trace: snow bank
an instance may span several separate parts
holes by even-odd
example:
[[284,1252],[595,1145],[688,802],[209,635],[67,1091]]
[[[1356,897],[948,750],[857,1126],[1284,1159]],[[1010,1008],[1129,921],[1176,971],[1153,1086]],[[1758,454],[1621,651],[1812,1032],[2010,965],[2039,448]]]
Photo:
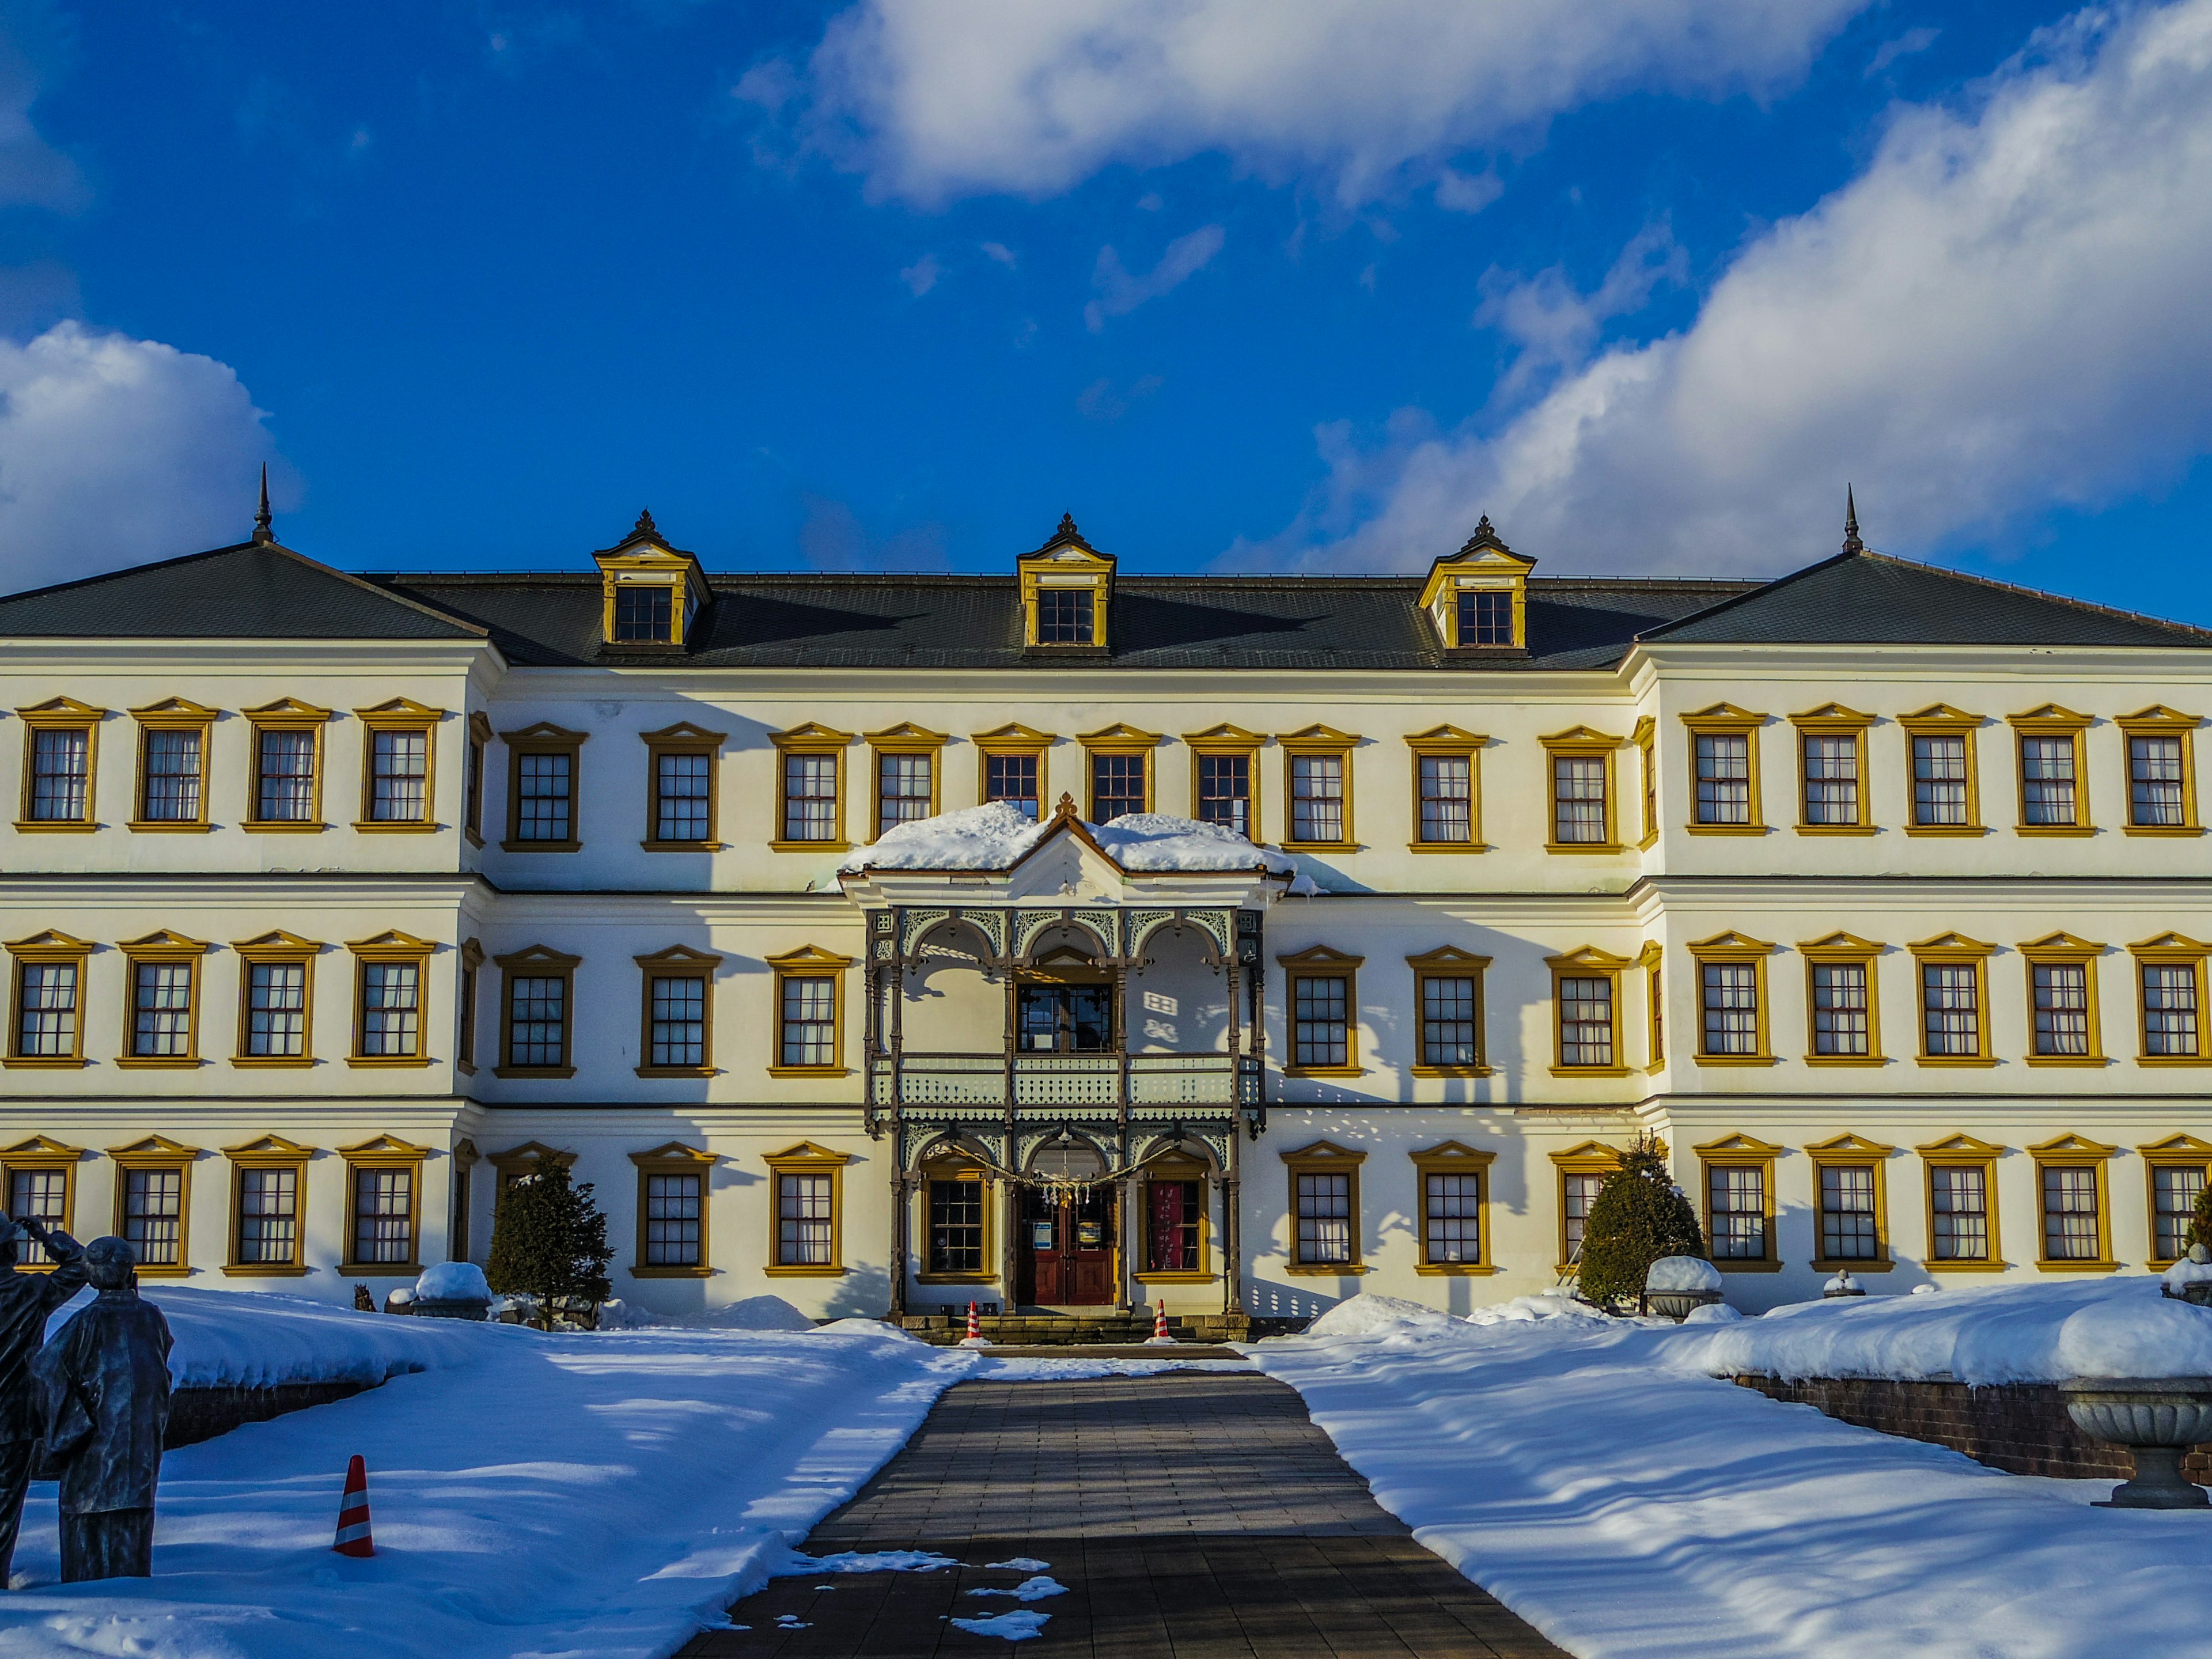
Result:
[[1668,1356],[1670,1364],[1718,1376],[1742,1372],[1792,1379],[1817,1376],[1956,1381],[1972,1384],[2057,1382],[2068,1378],[2212,1375],[2212,1311],[2161,1296],[2157,1279],[2136,1278],[1984,1287],[1925,1297],[1874,1296],[1792,1304],[1719,1329],[1685,1330]]
[[415,1286],[415,1298],[424,1300],[483,1300],[488,1304],[492,1295],[482,1268],[471,1261],[451,1261],[432,1265],[419,1276]]
[[1418,1303],[1376,1293],[1360,1293],[1337,1304],[1314,1320],[1308,1328],[1307,1335],[1345,1338],[1365,1336],[1394,1330],[1456,1323],[1455,1316]]
[[1724,1287],[1720,1271],[1709,1261],[1693,1256],[1678,1255],[1663,1258],[1651,1263],[1647,1273],[1645,1286],[1647,1291],[1719,1291]]
[[[1001,800],[894,826],[867,848],[856,850],[838,866],[841,872],[858,872],[865,868],[921,870],[1005,870],[1048,833],[1050,820],[1034,824],[1011,804]],[[1262,868],[1273,873],[1294,874],[1298,867],[1290,857],[1260,847],[1225,828],[1165,813],[1139,813],[1085,827],[1103,851],[1125,870],[1145,872],[1242,871]]]

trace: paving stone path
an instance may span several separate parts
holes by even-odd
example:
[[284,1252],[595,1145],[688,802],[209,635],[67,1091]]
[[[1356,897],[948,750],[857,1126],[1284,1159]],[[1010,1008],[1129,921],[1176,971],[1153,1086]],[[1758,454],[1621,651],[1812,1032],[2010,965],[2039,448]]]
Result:
[[[920,1659],[1007,1653],[1121,1659],[1567,1659],[1566,1655],[1413,1540],[1312,1424],[1294,1389],[1256,1374],[1188,1373],[1078,1382],[967,1382],[948,1391],[904,1450],[805,1541],[807,1553],[928,1549],[965,1564],[944,1571],[826,1575],[779,1579],[731,1611],[749,1630],[705,1633],[683,1650],[684,1659]],[[1021,1558],[1040,1562],[1068,1592],[1029,1604],[1051,1618],[1037,1637],[1016,1647],[954,1627],[950,1619],[995,1616],[1023,1604],[971,1590],[1013,1588],[1030,1573],[987,1565]]]

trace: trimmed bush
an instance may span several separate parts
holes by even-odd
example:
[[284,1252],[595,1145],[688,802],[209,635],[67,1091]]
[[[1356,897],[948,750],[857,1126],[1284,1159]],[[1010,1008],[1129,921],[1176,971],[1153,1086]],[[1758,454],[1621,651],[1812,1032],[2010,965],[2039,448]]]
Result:
[[537,1171],[514,1182],[499,1199],[486,1270],[487,1281],[495,1292],[534,1297],[544,1327],[551,1328],[557,1298],[572,1298],[595,1305],[607,1301],[612,1291],[606,1271],[614,1253],[606,1240],[606,1220],[592,1200],[593,1184],[574,1185],[567,1166],[549,1161]]
[[1598,1307],[1616,1310],[1638,1304],[1650,1264],[1667,1256],[1707,1257],[1700,1224],[1689,1202],[1676,1188],[1655,1146],[1641,1140],[1603,1183],[1586,1218],[1577,1281],[1578,1293]]
[[2212,1249],[2212,1186],[2208,1186],[2200,1194],[2195,1205],[2189,1239],[2190,1243],[2203,1243]]

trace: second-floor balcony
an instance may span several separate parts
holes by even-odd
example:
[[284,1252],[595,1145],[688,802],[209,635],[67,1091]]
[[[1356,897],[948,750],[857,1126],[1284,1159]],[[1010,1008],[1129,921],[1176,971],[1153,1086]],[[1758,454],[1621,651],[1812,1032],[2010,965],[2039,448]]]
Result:
[[1226,1053],[904,1053],[884,1058],[871,1083],[874,1103],[880,1107],[1002,1107],[1235,1106],[1259,1103],[1261,1061],[1255,1056]]

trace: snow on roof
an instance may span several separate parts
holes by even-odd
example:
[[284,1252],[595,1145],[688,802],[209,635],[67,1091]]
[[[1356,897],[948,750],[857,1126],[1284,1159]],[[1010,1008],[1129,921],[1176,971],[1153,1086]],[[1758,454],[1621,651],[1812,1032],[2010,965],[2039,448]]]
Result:
[[[1056,816],[1041,823],[1031,823],[1012,803],[999,801],[895,826],[869,847],[855,850],[838,868],[843,873],[866,869],[931,871],[1006,871],[1045,839],[1063,819]],[[1223,827],[1170,814],[1140,813],[1121,816],[1101,826],[1069,817],[1064,821],[1080,827],[1103,853],[1125,871],[1145,872],[1195,872],[1265,870],[1272,874],[1296,875],[1296,861],[1279,853],[1261,848]]]

